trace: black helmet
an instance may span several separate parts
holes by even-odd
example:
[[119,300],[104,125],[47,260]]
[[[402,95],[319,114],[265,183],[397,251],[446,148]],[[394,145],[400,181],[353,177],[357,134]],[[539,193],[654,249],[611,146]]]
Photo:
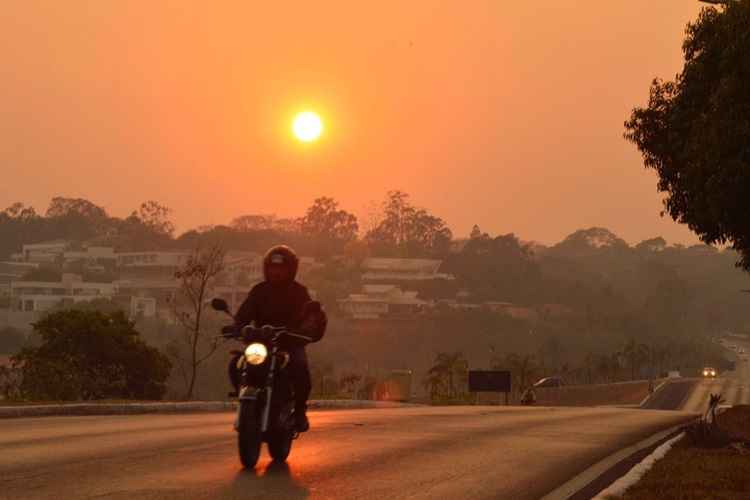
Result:
[[295,280],[299,265],[299,260],[294,250],[285,245],[277,245],[268,250],[264,256],[263,263],[264,278],[267,278],[267,270],[270,265],[285,265],[289,271],[290,280]]

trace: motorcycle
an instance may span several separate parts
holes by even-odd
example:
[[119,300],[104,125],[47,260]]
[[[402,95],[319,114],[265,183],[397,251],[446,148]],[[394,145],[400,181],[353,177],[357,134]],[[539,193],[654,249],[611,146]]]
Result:
[[[267,443],[268,449],[273,460],[281,462],[286,460],[291,451],[292,443],[298,436],[294,423],[294,396],[290,377],[286,369],[290,359],[289,354],[280,348],[280,341],[289,336],[305,342],[312,341],[309,337],[282,327],[248,325],[238,330],[235,325],[222,327],[222,338],[240,341],[244,346],[244,351],[231,351],[237,360],[233,369],[237,369],[239,384],[238,393],[229,395],[238,398],[238,407],[234,427],[238,435],[238,449],[241,462],[245,468],[254,468],[258,460],[263,442]],[[216,298],[211,301],[212,308],[225,313],[234,318],[225,300]]]

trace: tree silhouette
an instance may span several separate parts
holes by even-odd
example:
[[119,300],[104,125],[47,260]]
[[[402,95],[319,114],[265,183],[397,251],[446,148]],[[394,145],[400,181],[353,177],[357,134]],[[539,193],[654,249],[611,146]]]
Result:
[[663,210],[676,221],[685,224],[706,243],[731,244],[740,254],[739,265],[750,272],[750,227],[747,216],[750,211],[750,129],[747,124],[750,113],[750,92],[747,87],[747,76],[750,71],[750,1],[727,2],[725,9],[704,8],[696,22],[689,24],[683,44],[684,68],[674,81],[652,80],[647,108],[634,108],[630,119],[625,124],[625,138],[636,145],[642,154],[645,167],[657,171],[659,191],[666,193]]
[[428,370],[427,379],[430,387],[435,388],[442,386],[447,386],[448,392],[448,397],[454,398],[457,394],[456,384],[457,380],[465,381],[468,369],[468,363],[462,352],[453,352],[449,353],[443,352],[437,354],[434,365]]
[[179,283],[179,290],[172,303],[173,314],[183,327],[183,337],[169,345],[168,352],[177,363],[186,384],[186,392],[185,399],[192,399],[199,367],[215,352],[218,346],[216,341],[209,342],[203,328],[204,314],[211,286],[217,276],[223,271],[225,251],[220,244],[214,244],[208,247],[196,247],[183,265],[174,273]]

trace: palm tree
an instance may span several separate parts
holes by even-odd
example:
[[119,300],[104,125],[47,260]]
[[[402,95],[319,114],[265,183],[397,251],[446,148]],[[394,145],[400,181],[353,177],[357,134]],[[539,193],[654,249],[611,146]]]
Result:
[[356,398],[357,394],[356,388],[358,384],[362,379],[361,375],[353,373],[348,373],[340,377],[339,384],[345,393],[352,393],[352,397]]
[[514,376],[514,377],[518,383],[519,390],[524,390],[530,382],[533,375],[537,370],[536,359],[533,354],[519,355],[515,353],[511,353],[506,356],[506,364]]
[[434,365],[428,372],[428,379],[431,377],[438,377],[442,380],[447,382],[449,398],[456,396],[456,378],[465,379],[468,369],[468,363],[461,352],[448,353],[442,352],[437,354]]
[[648,358],[649,352],[648,345],[638,343],[635,339],[631,339],[626,342],[622,352],[628,361],[631,369],[631,380],[635,380],[636,376],[636,372],[642,361]]
[[668,360],[670,352],[664,345],[654,348],[653,353],[653,359],[652,361],[657,369],[657,376],[664,372],[664,367]]
[[586,381],[589,385],[593,383],[593,376],[594,360],[594,356],[592,352],[588,352],[583,361],[583,367],[585,371],[586,377]]
[[610,381],[610,379],[612,368],[612,362],[609,356],[605,355],[600,355],[596,363],[596,371],[598,375],[599,380],[606,382]]
[[429,370],[427,374],[423,381],[423,385],[430,395],[431,400],[435,400],[440,395],[440,391],[444,384],[444,380],[442,374],[432,370]]

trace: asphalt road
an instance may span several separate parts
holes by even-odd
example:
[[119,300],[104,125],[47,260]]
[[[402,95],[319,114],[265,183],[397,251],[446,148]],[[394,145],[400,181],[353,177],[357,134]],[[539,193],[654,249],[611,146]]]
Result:
[[[692,392],[679,408],[686,411],[701,412],[707,410],[710,394],[721,394],[725,403],[731,405],[750,404],[750,362],[738,358],[731,350],[728,355],[735,360],[735,370],[718,374],[721,375],[714,379],[700,379]],[[746,351],[750,351],[750,343],[735,340],[731,340],[732,343],[742,346]]]
[[[750,362],[737,358],[734,371],[719,373],[720,377],[707,379],[697,378],[689,378],[672,380],[652,397],[643,407],[650,409],[678,410],[701,413],[707,410],[711,394],[721,394],[726,404],[733,405],[745,404],[750,405]],[[733,340],[732,342],[742,346],[750,353],[750,343]],[[735,354],[729,353],[732,358],[736,358]]]
[[691,413],[609,408],[531,408],[495,407],[437,407],[311,412],[312,430],[296,442],[288,466],[271,466],[265,453],[255,472],[242,470],[237,458],[231,414],[54,417],[0,420],[0,499],[68,499],[91,498],[135,499],[364,498],[490,498],[537,499],[612,452],[693,417]]

